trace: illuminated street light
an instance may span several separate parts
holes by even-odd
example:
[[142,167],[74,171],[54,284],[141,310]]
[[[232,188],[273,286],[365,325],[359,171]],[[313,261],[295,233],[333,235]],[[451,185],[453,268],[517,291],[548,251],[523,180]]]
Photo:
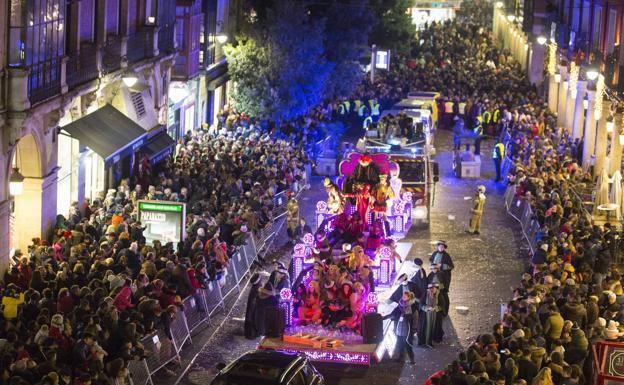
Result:
[[597,70],[593,68],[588,68],[586,71],[586,75],[589,80],[593,81],[597,78],[599,74]]
[[216,36],[216,38],[217,42],[221,44],[225,44],[228,40],[228,35],[224,33],[218,33]]
[[515,16],[511,14],[507,16],[507,18],[509,22],[513,22],[515,20]]
[[9,181],[9,191],[11,196],[17,196],[21,195],[23,191],[24,177],[19,171],[19,167],[13,167]]
[[547,41],[547,40],[546,36],[542,35],[539,35],[537,38],[537,40],[538,44],[543,45],[545,45]]
[[561,81],[561,75],[560,73],[556,73],[554,76],[554,79],[556,83],[560,83]]
[[131,87],[135,85],[138,81],[138,77],[132,72],[128,72],[122,76],[122,80],[124,84],[128,87]]
[[503,7],[503,5],[504,5],[502,1],[497,1],[495,4],[498,9],[499,7],[499,9]]

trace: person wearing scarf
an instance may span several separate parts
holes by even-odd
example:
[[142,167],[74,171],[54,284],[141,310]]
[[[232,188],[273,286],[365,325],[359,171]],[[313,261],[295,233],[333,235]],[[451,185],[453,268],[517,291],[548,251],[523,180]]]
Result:
[[413,348],[413,332],[412,328],[413,310],[413,306],[417,301],[414,294],[410,291],[404,291],[398,303],[398,306],[388,315],[383,318],[386,319],[391,318],[394,323],[394,331],[396,338],[395,356],[398,362],[404,362],[404,353],[407,353],[411,364],[415,364]]
[[433,347],[433,341],[438,343],[442,341],[443,334],[442,324],[444,304],[444,297],[439,294],[439,285],[436,283],[432,283],[428,285],[428,289],[421,299],[420,314],[418,337],[418,345],[421,346]]

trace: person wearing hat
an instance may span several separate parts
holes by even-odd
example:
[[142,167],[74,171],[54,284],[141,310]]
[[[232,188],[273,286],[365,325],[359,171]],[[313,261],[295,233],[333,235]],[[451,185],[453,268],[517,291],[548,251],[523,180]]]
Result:
[[427,290],[420,299],[420,308],[418,338],[418,345],[421,346],[433,347],[433,342],[441,343],[444,333],[442,328],[443,310],[447,306],[444,302],[444,297],[440,295],[439,286],[437,283],[430,283]]
[[254,322],[258,335],[265,335],[266,329],[265,317],[268,308],[273,307],[277,307],[279,304],[279,300],[273,286],[270,281],[264,284],[264,286],[260,287],[258,291],[258,297],[256,301],[255,320]]
[[473,205],[470,210],[471,216],[469,230],[466,232],[477,235],[480,234],[480,226],[486,199],[485,193],[486,189],[483,185],[478,186],[478,187],[473,200]]
[[275,260],[273,261],[274,269],[271,273],[268,280],[276,291],[278,293],[285,288],[290,288],[290,278],[288,270],[284,264],[281,261]]
[[413,292],[408,290],[403,292],[397,306],[390,314],[384,317],[384,319],[392,318],[394,325],[394,331],[396,338],[396,344],[395,351],[396,359],[399,363],[404,361],[403,354],[407,353],[411,365],[415,364],[413,348],[413,337],[414,333],[413,322],[414,311],[418,308],[418,302]]
[[259,273],[254,273],[250,280],[251,287],[248,296],[245,316],[244,329],[244,336],[248,339],[255,339],[260,335],[258,329],[256,322],[257,318],[257,308],[259,293],[262,283],[261,277]]
[[[420,258],[415,258],[413,262],[416,269],[416,271],[409,280],[418,288],[414,292],[422,293],[426,291],[428,285],[427,278],[427,274],[423,266],[423,260]],[[417,298],[421,298],[418,295]]]
[[334,215],[339,214],[343,212],[344,206],[343,197],[339,188],[329,177],[325,177],[324,184],[326,191],[328,195],[327,202],[327,210],[330,215]]
[[287,232],[289,239],[289,244],[293,245],[296,241],[295,231],[299,224],[300,212],[298,201],[295,199],[293,191],[287,192],[288,201],[286,206],[287,220]]
[[429,259],[431,272],[428,277],[429,283],[434,282],[439,282],[439,291],[442,297],[444,297],[444,305],[443,309],[445,315],[448,314],[448,309],[450,301],[449,294],[452,272],[454,265],[451,257],[447,251],[447,243],[441,239],[437,243],[437,250],[433,252]]

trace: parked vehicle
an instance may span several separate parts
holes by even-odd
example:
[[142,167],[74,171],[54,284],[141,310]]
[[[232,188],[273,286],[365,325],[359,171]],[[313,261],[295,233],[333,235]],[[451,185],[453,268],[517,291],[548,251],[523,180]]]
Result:
[[269,350],[254,350],[246,353],[228,365],[223,364],[217,365],[220,371],[210,385],[324,385],[325,381],[323,377],[314,367],[306,356],[302,354],[287,353]]

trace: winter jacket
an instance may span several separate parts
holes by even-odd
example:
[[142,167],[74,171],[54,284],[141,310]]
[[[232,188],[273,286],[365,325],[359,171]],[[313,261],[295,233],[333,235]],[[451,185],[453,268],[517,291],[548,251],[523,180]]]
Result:
[[587,322],[587,311],[583,305],[578,303],[572,303],[566,302],[561,310],[561,315],[565,320],[569,320],[576,323],[581,329],[585,329]]
[[546,321],[543,326],[543,330],[544,334],[552,340],[560,339],[564,323],[564,319],[559,312],[552,312]]

